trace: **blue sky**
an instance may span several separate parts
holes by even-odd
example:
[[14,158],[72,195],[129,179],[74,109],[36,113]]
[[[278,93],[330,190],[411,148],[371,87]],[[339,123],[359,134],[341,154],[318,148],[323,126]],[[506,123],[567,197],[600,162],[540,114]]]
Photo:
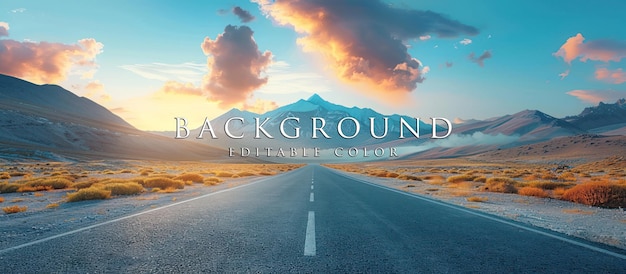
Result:
[[[11,41],[47,53],[42,41],[67,46],[77,45],[79,40],[91,38],[101,44],[100,52],[89,54],[78,53],[60,61],[70,62],[54,77],[36,80],[7,61],[0,65],[0,72],[39,83],[59,84],[81,96],[85,96],[107,107],[140,129],[171,130],[175,116],[185,116],[193,123],[201,123],[205,116],[214,117],[234,107],[260,111],[287,104],[316,92],[329,101],[349,106],[369,107],[385,114],[397,113],[421,117],[474,118],[481,119],[513,113],[526,109],[538,109],[557,117],[575,114],[600,100],[611,102],[626,95],[623,69],[626,65],[626,30],[622,14],[626,7],[624,1],[604,1],[600,4],[582,1],[384,1],[388,14],[373,8],[379,1],[362,1],[358,8],[347,3],[335,4],[331,1],[295,1],[299,4],[281,6],[245,1],[107,1],[106,5],[95,1],[20,1],[6,0],[0,3],[0,21],[7,26],[8,35],[0,35],[0,41]],[[340,47],[351,41],[372,41],[370,35],[382,35],[377,32],[363,33],[347,28],[339,33],[353,38],[339,37],[335,27],[361,22],[377,26],[376,20],[405,20],[403,16],[389,16],[407,11],[407,20],[386,24],[391,32],[424,29],[424,35],[391,33],[401,39],[409,56],[408,67],[413,57],[420,63],[419,69],[410,74],[425,79],[408,81],[410,85],[390,92],[379,80],[390,75],[368,69],[351,76],[342,75],[338,67],[354,56],[371,65],[376,59],[385,60],[386,56],[357,55],[377,43],[363,43],[361,50],[329,53],[324,47],[324,35],[335,39]],[[218,68],[207,63],[207,58],[215,58],[217,50],[206,53],[201,47],[205,38],[216,41],[227,25],[249,27],[260,57],[257,70],[251,70],[257,82],[245,86],[241,92],[215,86],[228,84],[228,79],[207,78]],[[454,31],[449,37],[439,37],[443,30],[425,26],[433,22],[415,12],[429,10],[447,19],[438,21]],[[575,56],[569,63],[557,51],[580,32],[585,43],[566,48]],[[337,19],[317,20],[296,16],[309,15],[304,7],[313,8]],[[254,16],[253,21],[243,22],[231,10],[237,6]],[[2,59],[9,51],[0,51],[0,60],[34,62],[23,58]],[[481,65],[469,59],[472,52],[475,58],[488,53]],[[262,56],[266,51],[271,52],[271,61],[264,62]],[[242,68],[224,68],[226,72]],[[558,75],[570,71],[565,78]],[[311,33],[312,29],[325,34]]]

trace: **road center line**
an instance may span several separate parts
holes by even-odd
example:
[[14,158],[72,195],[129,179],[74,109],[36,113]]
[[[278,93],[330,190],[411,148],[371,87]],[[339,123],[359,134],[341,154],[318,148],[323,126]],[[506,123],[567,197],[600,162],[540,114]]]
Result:
[[310,194],[310,202],[314,202],[314,194],[312,191]]
[[314,211],[309,211],[308,214],[308,218],[305,237],[304,254],[304,256],[315,256],[316,254],[315,228],[315,215]]
[[311,185],[311,190],[315,189],[314,188],[314,185]]

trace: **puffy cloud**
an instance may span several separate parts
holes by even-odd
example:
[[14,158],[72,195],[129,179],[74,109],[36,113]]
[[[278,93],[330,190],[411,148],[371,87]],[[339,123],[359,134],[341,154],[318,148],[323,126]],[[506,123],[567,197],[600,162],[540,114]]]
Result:
[[419,39],[423,41],[431,39],[431,35],[422,35],[424,36],[419,36]]
[[214,40],[207,37],[201,45],[203,51],[208,57],[209,74],[205,75],[203,82],[203,89],[207,91],[210,99],[220,102],[221,106],[228,107],[247,100],[251,95],[254,90],[264,85],[268,81],[267,77],[261,77],[261,74],[271,62],[272,57],[272,53],[268,51],[261,53],[253,37],[253,31],[247,26],[236,26],[228,25],[223,32]]
[[12,13],[22,13],[26,11],[26,9],[24,8],[19,8],[11,10]]
[[464,39],[458,42],[461,44],[464,45],[468,45],[472,43],[472,40],[467,38]]
[[277,103],[273,101],[260,99],[256,99],[253,103],[249,104],[248,103],[244,103],[242,109],[248,111],[259,114],[263,114],[264,113],[278,108],[278,104]]
[[[21,42],[8,39],[0,39],[0,73],[22,78],[39,84],[48,83],[59,83],[66,79],[71,69],[81,69],[92,70],[97,67],[95,60],[96,56],[102,52],[103,44],[91,38],[79,40],[76,44],[66,44],[50,42],[35,42],[27,41]],[[8,24],[0,26],[0,34],[4,31],[8,36]]]
[[566,93],[570,95],[574,96],[583,101],[588,102],[593,104],[597,104],[600,102],[612,102],[622,98],[626,97],[626,91],[604,90],[573,90]]
[[490,51],[484,51],[480,56],[476,57],[474,52],[471,52],[468,57],[470,61],[471,61],[478,64],[479,66],[483,67],[484,65],[484,60],[488,59],[492,57],[492,55]]
[[238,6],[237,6],[232,9],[233,14],[234,14],[242,21],[240,22],[246,23],[251,21],[255,19],[255,17],[247,11]]
[[611,61],[619,62],[621,59],[626,57],[626,42],[606,39],[584,42],[585,39],[582,34],[578,33],[577,35],[566,40],[566,42],[562,45],[558,51],[552,55],[563,58],[569,65],[574,59],[579,58],[579,60],[584,62],[588,60],[608,62]]
[[0,37],[4,36],[8,36],[9,24],[5,22],[1,22],[0,20]]
[[390,91],[394,93],[412,91],[423,80],[419,61],[408,53],[405,42],[411,39],[424,39],[431,35],[445,38],[456,37],[461,34],[474,35],[478,33],[477,29],[432,11],[410,10],[393,7],[379,0],[358,1],[304,0],[293,1],[281,0],[274,1],[256,0],[265,14],[271,17],[279,24],[293,26],[295,31],[305,35],[297,40],[305,51],[321,53],[340,78],[351,83],[367,83],[370,90],[388,95]]
[[194,84],[190,83],[182,83],[175,81],[168,81],[163,85],[165,86],[161,87],[160,92],[166,93],[187,95],[198,96],[202,96],[203,94],[201,88],[195,86]]
[[596,79],[615,84],[620,84],[626,82],[626,74],[621,68],[614,70],[610,70],[606,68],[598,68],[595,72],[595,77]]

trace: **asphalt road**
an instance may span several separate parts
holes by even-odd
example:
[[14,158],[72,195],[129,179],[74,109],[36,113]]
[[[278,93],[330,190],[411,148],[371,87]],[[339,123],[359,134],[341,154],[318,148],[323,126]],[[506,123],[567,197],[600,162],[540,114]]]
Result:
[[202,196],[145,212],[16,247],[0,250],[0,273],[126,273],[271,272],[275,273],[296,272],[452,273],[469,272],[494,273],[526,272],[591,273],[626,273],[626,257],[623,251],[609,248],[469,210],[362,182],[320,166],[311,165],[280,175],[235,188]]

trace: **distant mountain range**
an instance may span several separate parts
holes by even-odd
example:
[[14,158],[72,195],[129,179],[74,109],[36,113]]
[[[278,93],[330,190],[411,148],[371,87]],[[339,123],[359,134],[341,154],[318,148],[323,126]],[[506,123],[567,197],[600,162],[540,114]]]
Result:
[[[175,132],[144,132],[136,129],[122,119],[105,108],[86,98],[78,96],[58,86],[52,85],[36,85],[10,76],[0,75],[0,159],[72,159],[95,158],[154,159],[187,160],[223,160],[227,156],[226,147],[308,147],[333,148],[338,146],[349,147],[411,147],[403,158],[431,158],[463,156],[548,141],[557,138],[585,134],[626,135],[626,100],[622,99],[612,104],[601,103],[597,106],[586,108],[580,114],[559,119],[537,110],[525,110],[514,114],[483,120],[474,120],[453,124],[452,137],[432,141],[429,137],[432,129],[428,119],[419,122],[420,139],[416,139],[405,129],[406,139],[398,139],[401,117],[415,128],[415,118],[396,114],[384,115],[368,108],[346,107],[328,102],[316,94],[305,100],[300,100],[266,113],[260,114],[233,109],[210,121],[218,138],[213,140],[207,132],[202,140],[196,140],[201,128],[192,129],[188,140],[174,140]],[[343,117],[353,117],[360,125],[360,133],[353,139],[342,139],[337,132],[337,124]],[[323,117],[326,123],[324,129],[330,138],[312,139],[312,117]],[[299,122],[287,119],[284,130],[293,135],[296,127],[301,127],[300,139],[285,138],[280,133],[280,122],[289,117],[299,117]],[[255,138],[255,118],[266,121],[263,128],[275,138]],[[232,121],[229,128],[236,135],[244,134],[243,139],[232,139],[225,136],[224,125],[231,117],[241,117],[244,121]],[[374,131],[378,136],[384,132],[383,118],[388,118],[388,132],[386,137],[378,139],[370,137],[370,117],[374,118]],[[355,132],[354,122],[346,121],[342,128],[347,136]]]
[[172,139],[137,130],[125,121],[105,108],[86,98],[78,96],[56,85],[37,85],[10,76],[0,75],[0,160],[23,160],[27,159],[44,160],[103,159],[152,159],[193,160],[216,159],[227,154],[223,150],[192,142],[173,142]]
[[[226,113],[210,121],[218,139],[211,139],[208,133],[204,134],[201,142],[221,147],[230,146],[249,146],[253,145],[259,147],[308,147],[333,148],[339,146],[351,147],[357,144],[361,146],[373,146],[397,140],[400,133],[400,119],[403,118],[414,130],[417,126],[415,118],[395,114],[387,116],[368,108],[348,107],[334,104],[323,99],[319,95],[315,94],[306,100],[300,100],[263,114],[257,114],[236,109],[232,109]],[[345,139],[340,136],[337,129],[339,121],[346,117],[351,117],[357,120],[360,125],[359,133],[355,138]],[[323,128],[330,138],[325,138],[318,130],[316,139],[312,138],[313,132],[313,117],[324,117],[325,124]],[[300,121],[287,120],[283,126],[287,135],[294,135],[296,126],[300,128],[300,138],[294,139],[285,138],[281,133],[280,128],[281,121],[289,117],[297,117]],[[232,139],[227,137],[224,128],[226,121],[233,117],[242,117],[245,122],[234,121],[229,124],[229,128],[234,135],[244,135],[243,139]],[[260,122],[267,120],[263,127],[274,139],[267,138],[264,134],[257,139],[254,138],[256,129],[255,120],[257,116]],[[383,134],[385,130],[383,118],[388,117],[387,136],[379,139],[372,138],[370,134],[370,117],[374,117],[374,133],[379,136]],[[351,121],[346,121],[341,125],[344,135],[351,136],[356,132],[355,123]],[[419,135],[428,136],[432,131],[432,126],[420,120],[419,125]],[[190,138],[197,137],[202,127],[191,130]],[[416,139],[405,127],[404,134],[408,139]],[[161,132],[167,136],[175,136],[174,132]],[[316,126],[321,127],[321,121],[316,121]]]

